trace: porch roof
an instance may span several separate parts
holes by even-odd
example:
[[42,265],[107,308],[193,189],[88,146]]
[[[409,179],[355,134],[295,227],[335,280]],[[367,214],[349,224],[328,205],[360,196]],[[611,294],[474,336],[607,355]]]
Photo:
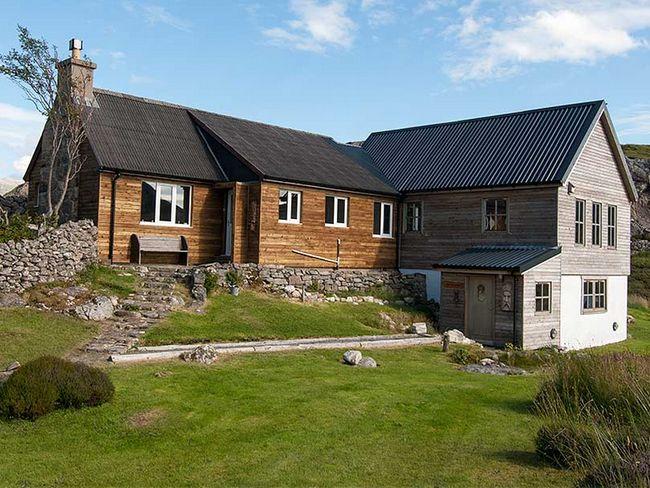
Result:
[[434,269],[441,269],[499,271],[522,273],[561,253],[561,247],[536,246],[532,245],[509,245],[495,246],[482,246],[470,248],[449,257],[433,265]]

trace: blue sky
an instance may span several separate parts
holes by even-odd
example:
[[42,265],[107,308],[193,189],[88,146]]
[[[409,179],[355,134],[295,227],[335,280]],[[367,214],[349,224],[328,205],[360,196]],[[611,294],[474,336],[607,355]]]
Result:
[[[373,131],[601,98],[607,100],[622,143],[650,143],[650,0],[530,0],[516,1],[464,0],[362,0],[192,1],[188,0],[68,1],[3,0],[0,21],[0,53],[16,46],[16,25],[20,23],[59,47],[60,57],[67,57],[67,40],[72,37],[84,39],[84,53],[97,63],[95,86],[164,100],[226,114],[330,135],[340,141],[361,140]],[[19,88],[0,78],[0,177],[21,178],[44,123],[23,98]]]

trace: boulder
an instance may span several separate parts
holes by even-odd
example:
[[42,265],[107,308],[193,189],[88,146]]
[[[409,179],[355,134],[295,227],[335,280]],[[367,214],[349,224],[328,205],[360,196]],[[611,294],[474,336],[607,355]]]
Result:
[[194,299],[201,303],[205,302],[207,299],[207,291],[204,285],[201,285],[197,284],[192,287],[191,294]]
[[526,371],[520,368],[508,366],[504,364],[494,363],[490,365],[474,364],[463,366],[460,369],[467,372],[504,376],[511,375],[524,375],[528,374]]
[[17,293],[10,292],[6,293],[0,294],[0,308],[24,307],[26,304],[25,300]]
[[444,336],[447,337],[450,343],[462,344],[473,345],[478,345],[478,343],[468,338],[460,331],[456,329],[452,329],[444,332]]
[[76,315],[83,319],[87,320],[98,321],[105,320],[113,316],[115,311],[115,308],[111,299],[105,296],[98,296],[92,300],[76,307],[75,310]]
[[20,368],[21,366],[21,365],[18,361],[14,361],[7,367],[5,371],[8,372],[12,372]]
[[636,319],[631,315],[628,315],[627,318],[627,325],[632,325],[636,323]]
[[490,358],[484,358],[479,361],[479,364],[483,366],[490,366],[494,364],[495,364],[495,360]]
[[409,327],[408,331],[409,333],[423,335],[428,333],[427,324],[424,322],[416,322],[418,323],[414,323]]
[[375,368],[378,366],[375,360],[371,357],[363,357],[359,362],[357,365],[358,367],[367,368]]
[[188,362],[196,362],[208,365],[213,363],[217,358],[218,353],[215,347],[207,345],[203,345],[197,347],[191,351],[181,353],[179,357],[182,360]]
[[343,363],[355,366],[359,364],[362,359],[362,355],[360,351],[356,350],[349,350],[344,353],[343,358]]

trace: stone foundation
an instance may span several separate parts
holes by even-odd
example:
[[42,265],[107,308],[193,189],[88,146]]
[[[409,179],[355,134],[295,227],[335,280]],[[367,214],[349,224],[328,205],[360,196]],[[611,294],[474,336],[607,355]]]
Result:
[[34,239],[18,241],[11,241],[0,244],[0,292],[21,292],[38,283],[70,279],[77,273],[83,270],[88,264],[97,262],[97,230],[92,221],[86,220],[77,222],[69,222],[53,229],[48,230],[40,236]]
[[244,280],[244,286],[258,286],[268,291],[298,298],[303,292],[325,294],[334,294],[340,292],[366,292],[375,288],[388,288],[398,295],[424,301],[426,300],[426,279],[424,274],[416,274],[404,275],[397,270],[363,269],[344,269],[298,268],[268,265],[246,264],[211,264],[195,268],[219,276],[219,284],[225,284],[225,276],[228,271],[234,269],[240,272]]

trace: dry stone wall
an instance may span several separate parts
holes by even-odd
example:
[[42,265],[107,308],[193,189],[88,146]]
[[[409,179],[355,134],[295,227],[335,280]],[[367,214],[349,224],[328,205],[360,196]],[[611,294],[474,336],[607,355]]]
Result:
[[35,239],[8,242],[0,244],[0,292],[21,292],[38,283],[69,279],[82,270],[89,264],[97,261],[97,229],[90,220],[75,222],[69,222],[58,227],[47,231]]
[[423,274],[404,275],[397,270],[365,269],[344,269],[298,268],[281,266],[248,264],[214,264],[198,267],[203,271],[217,275],[221,283],[225,283],[225,275],[229,270],[236,269],[241,274],[244,281],[244,286],[260,286],[269,291],[299,298],[303,289],[310,292],[332,293],[343,292],[363,292],[380,287],[387,287],[397,294],[419,300],[426,300],[426,280]]

